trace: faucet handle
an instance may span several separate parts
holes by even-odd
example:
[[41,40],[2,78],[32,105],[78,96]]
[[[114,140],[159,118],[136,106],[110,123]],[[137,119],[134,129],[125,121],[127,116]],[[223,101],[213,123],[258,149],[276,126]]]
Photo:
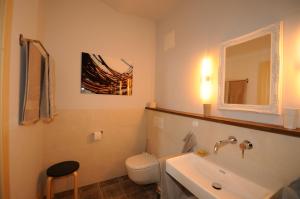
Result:
[[231,144],[236,144],[237,142],[237,141],[236,137],[232,136],[229,136],[228,139]]
[[241,151],[242,149],[242,157],[244,160],[244,154],[245,150],[249,150],[253,148],[253,144],[249,141],[248,140],[244,140],[241,144],[240,142],[240,146],[239,144]]

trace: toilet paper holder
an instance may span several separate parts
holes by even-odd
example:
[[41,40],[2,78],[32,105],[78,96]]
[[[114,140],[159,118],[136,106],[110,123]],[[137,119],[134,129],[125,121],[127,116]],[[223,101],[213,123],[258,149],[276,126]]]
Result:
[[97,141],[101,140],[104,133],[104,131],[102,130],[98,131],[96,131],[92,133],[93,137],[94,142],[95,141]]

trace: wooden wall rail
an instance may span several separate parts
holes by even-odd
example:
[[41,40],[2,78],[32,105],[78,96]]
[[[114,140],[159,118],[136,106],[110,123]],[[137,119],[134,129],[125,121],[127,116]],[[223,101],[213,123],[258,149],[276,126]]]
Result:
[[185,117],[195,118],[196,119],[209,121],[219,123],[235,126],[247,128],[257,130],[284,135],[288,136],[299,137],[300,139],[300,128],[298,128],[294,130],[287,129],[282,126],[263,123],[254,122],[227,118],[211,116],[205,117],[201,114],[190,113],[186,112],[179,111],[167,109],[156,107],[158,108],[153,108],[147,107],[144,109],[155,111],[162,112],[170,114],[177,115]]

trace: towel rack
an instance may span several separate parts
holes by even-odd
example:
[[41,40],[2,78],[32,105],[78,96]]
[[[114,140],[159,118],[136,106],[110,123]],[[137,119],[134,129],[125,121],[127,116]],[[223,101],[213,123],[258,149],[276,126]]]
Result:
[[34,43],[38,43],[45,52],[49,58],[49,53],[48,52],[44,46],[39,40],[35,40],[26,38],[23,37],[23,34],[20,34],[19,37],[19,42],[21,46],[23,45],[25,41],[29,41]]
[[247,84],[249,81],[248,77],[247,79],[239,80],[228,80],[225,82],[229,82],[242,81],[246,81]]

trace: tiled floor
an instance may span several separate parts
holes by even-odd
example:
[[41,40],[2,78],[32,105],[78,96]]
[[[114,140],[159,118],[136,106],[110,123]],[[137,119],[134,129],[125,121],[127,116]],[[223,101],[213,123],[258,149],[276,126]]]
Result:
[[[79,188],[80,199],[157,199],[159,198],[156,192],[156,184],[144,185],[138,185],[134,183],[126,176],[117,178],[103,182],[97,183],[83,187]],[[73,191],[67,191],[65,192],[59,193],[55,195],[55,199],[73,199]]]

